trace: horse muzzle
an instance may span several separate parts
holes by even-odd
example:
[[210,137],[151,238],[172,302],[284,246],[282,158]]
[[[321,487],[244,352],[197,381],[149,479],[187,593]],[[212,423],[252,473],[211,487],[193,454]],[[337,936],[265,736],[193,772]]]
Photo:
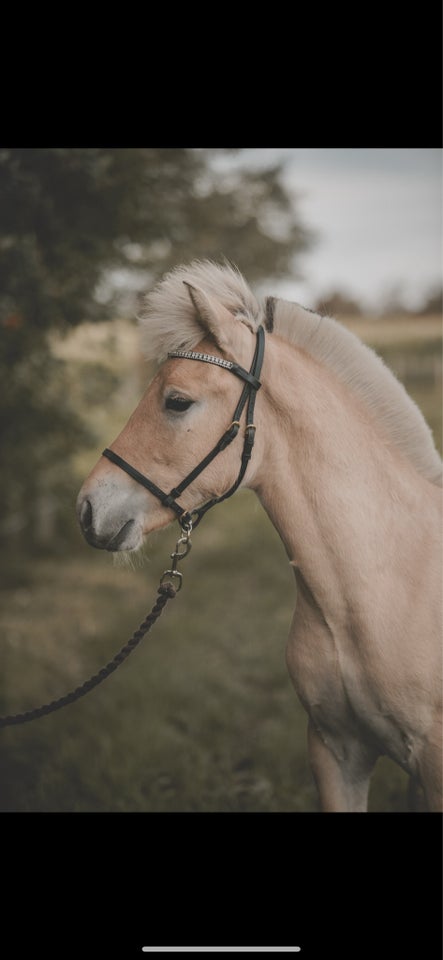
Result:
[[80,491],[77,502],[77,517],[82,533],[89,545],[112,552],[137,549],[140,545],[142,540],[142,525],[136,518],[139,511],[135,509],[131,509],[134,505],[125,498],[118,504],[114,497],[108,497],[103,489],[99,487],[94,491],[90,489]]
[[124,549],[131,549],[129,542],[131,538],[131,533],[135,523],[135,519],[130,519],[124,523],[118,532],[112,533],[110,537],[106,531],[102,533],[98,533],[94,527],[94,520],[92,507],[89,499],[84,499],[81,505],[79,516],[79,523],[83,534],[88,544],[98,549],[105,549],[112,552]]

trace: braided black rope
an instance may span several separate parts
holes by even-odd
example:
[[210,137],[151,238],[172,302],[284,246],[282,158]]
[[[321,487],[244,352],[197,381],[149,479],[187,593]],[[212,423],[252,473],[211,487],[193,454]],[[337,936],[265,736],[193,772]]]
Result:
[[123,648],[96,674],[92,676],[82,684],[64,696],[26,712],[0,717],[0,728],[25,723],[49,714],[78,700],[103,681],[120,666],[140,642],[160,616],[168,600],[174,598],[177,592],[170,581],[160,585],[158,589],[158,597],[151,611],[143,621]]

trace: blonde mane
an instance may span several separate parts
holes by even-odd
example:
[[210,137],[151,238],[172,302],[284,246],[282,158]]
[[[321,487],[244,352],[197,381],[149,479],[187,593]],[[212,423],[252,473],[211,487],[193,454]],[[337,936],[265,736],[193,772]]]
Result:
[[202,330],[184,281],[202,289],[223,304],[232,314],[255,330],[262,320],[262,311],[246,282],[238,270],[227,262],[223,265],[207,260],[201,261],[196,260],[188,265],[177,267],[165,276],[145,298],[143,309],[138,319],[141,325],[142,348],[147,359],[165,360],[168,352],[178,349],[191,350],[202,338]]
[[215,297],[240,320],[254,329],[261,323],[326,366],[355,394],[364,402],[389,438],[413,464],[416,470],[434,484],[442,485],[442,462],[433,442],[432,434],[421,412],[402,385],[375,352],[334,319],[313,313],[294,303],[269,297],[266,305],[272,304],[273,321],[267,323],[264,308],[260,306],[239,271],[227,263],[222,265],[206,260],[179,267],[169,273],[146,298],[143,312],[140,317],[143,348],[148,358],[164,359],[170,350],[194,348],[202,337],[202,331],[183,280],[201,288]]

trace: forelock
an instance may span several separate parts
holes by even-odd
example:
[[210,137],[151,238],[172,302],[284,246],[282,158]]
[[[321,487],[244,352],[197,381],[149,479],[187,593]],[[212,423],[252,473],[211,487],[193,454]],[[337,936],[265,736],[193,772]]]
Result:
[[238,269],[227,262],[221,264],[208,260],[196,260],[187,265],[179,266],[165,275],[152,291],[145,296],[142,308],[138,318],[140,326],[142,349],[147,359],[164,360],[170,350],[185,349],[193,349],[202,338],[202,329],[184,281],[203,290],[208,294],[213,296],[237,318],[255,330],[260,323],[261,311],[258,303]]

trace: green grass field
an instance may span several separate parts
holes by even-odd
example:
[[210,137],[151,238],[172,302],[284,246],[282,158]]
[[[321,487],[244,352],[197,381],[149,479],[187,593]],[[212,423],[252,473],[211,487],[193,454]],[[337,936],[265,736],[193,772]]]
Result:
[[[230,501],[216,508],[193,534],[193,549],[183,566],[184,586],[155,628],[123,666],[99,688],[73,706],[28,725],[2,730],[0,740],[0,810],[10,811],[316,811],[318,806],[306,752],[306,715],[297,700],[286,669],[284,651],[295,598],[293,577],[281,541],[252,493],[243,490]],[[131,570],[114,565],[111,556],[88,548],[74,528],[74,504],[79,485],[105,443],[113,437],[134,404],[139,387],[133,373],[134,356],[128,348],[118,402],[109,408],[87,406],[99,438],[96,452],[87,451],[75,460],[77,472],[72,484],[72,546],[62,555],[2,557],[1,614],[3,661],[0,711],[14,712],[62,695],[93,673],[115,654],[152,605],[160,573],[167,566],[176,535],[175,527],[149,540],[144,566]],[[441,383],[435,363],[437,337],[435,326],[418,340],[397,328],[380,346],[389,363],[403,365],[409,390],[427,415],[441,448]],[[385,758],[379,762],[371,785],[370,810],[399,811],[406,809],[406,776]],[[425,362],[414,366],[417,357],[429,357],[429,376]],[[112,366],[118,367],[119,357],[111,351]],[[81,353],[71,363],[82,364]]]

